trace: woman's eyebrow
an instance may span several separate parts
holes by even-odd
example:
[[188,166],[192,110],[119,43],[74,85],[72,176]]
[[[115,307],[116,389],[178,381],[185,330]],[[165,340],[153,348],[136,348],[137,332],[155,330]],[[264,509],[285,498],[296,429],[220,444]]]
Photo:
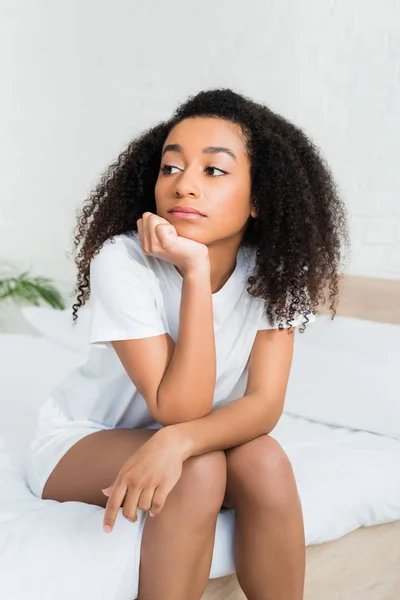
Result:
[[[215,154],[223,152],[227,154],[237,162],[237,157],[231,149],[225,147],[217,146],[208,146],[202,150],[202,154]],[[162,157],[167,151],[171,151],[183,153],[183,147],[179,144],[169,144],[165,146],[162,152]]]

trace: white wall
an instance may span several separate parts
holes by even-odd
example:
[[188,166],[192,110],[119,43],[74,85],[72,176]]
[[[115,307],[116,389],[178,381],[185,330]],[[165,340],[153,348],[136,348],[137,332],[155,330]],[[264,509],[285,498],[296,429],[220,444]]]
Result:
[[139,131],[169,116],[178,104],[200,89],[229,86],[269,106],[302,127],[321,146],[341,188],[351,216],[352,256],[347,273],[400,279],[400,171],[398,167],[399,93],[400,6],[393,0],[370,2],[364,0],[242,1],[236,0],[207,3],[115,0],[111,3],[98,0],[34,0],[5,0],[0,5],[2,74],[1,105],[0,260],[20,270],[29,268],[32,274],[52,277],[63,292],[71,292],[76,280],[74,262],[65,255],[71,248],[75,213],[104,169]]

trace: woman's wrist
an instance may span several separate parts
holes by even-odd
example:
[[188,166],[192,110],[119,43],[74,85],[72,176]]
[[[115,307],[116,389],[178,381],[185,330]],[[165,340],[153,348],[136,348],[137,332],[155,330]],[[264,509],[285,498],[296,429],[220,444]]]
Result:
[[192,261],[192,262],[185,265],[181,268],[182,274],[184,278],[193,276],[197,276],[203,273],[210,274],[210,263],[208,255],[206,256]]
[[192,454],[192,442],[188,436],[182,432],[179,427],[179,423],[176,424],[165,426],[156,433],[163,438],[166,444],[172,444],[177,446],[178,451],[181,455],[183,461],[189,458]]

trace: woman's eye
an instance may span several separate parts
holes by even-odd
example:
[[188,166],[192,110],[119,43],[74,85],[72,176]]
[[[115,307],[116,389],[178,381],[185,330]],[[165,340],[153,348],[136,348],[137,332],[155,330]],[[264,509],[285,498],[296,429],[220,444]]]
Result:
[[160,169],[163,174],[168,175],[171,173],[165,171],[168,169],[173,168],[178,168],[171,165],[165,165]]
[[[225,174],[227,173],[224,171],[222,171],[222,170],[212,166],[208,166],[206,169],[206,170],[208,169],[217,170],[215,171],[220,171],[220,173]],[[217,175],[220,176],[222,175]]]
[[[172,173],[167,169],[171,169],[175,168],[179,170],[178,167],[173,167],[175,166],[171,165],[165,164],[167,165],[162,166],[160,170],[164,175],[169,175]],[[222,170],[212,166],[208,166],[205,170],[209,170],[209,169],[218,171],[223,174],[226,174],[226,172]],[[217,175],[220,176],[222,175]]]

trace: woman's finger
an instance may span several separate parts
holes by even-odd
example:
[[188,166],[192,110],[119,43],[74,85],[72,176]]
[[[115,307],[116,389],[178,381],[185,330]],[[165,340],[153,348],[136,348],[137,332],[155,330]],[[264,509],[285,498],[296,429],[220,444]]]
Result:
[[123,516],[128,520],[133,522],[137,521],[137,512],[136,512],[139,500],[142,490],[133,486],[129,486],[125,499],[124,504],[122,511]]
[[139,238],[140,244],[143,249],[143,219],[141,218],[137,220],[137,227]]
[[152,514],[152,516],[155,516],[159,514],[163,508],[168,494],[166,492],[160,485],[159,487],[157,487],[154,493],[152,501],[150,510]]
[[147,222],[148,226],[150,249],[151,252],[157,252],[160,246],[160,240],[157,235],[156,230],[158,225],[166,227],[172,227],[166,220],[159,216],[151,213],[150,214]]
[[103,526],[104,530],[108,533],[113,529],[118,512],[124,499],[125,495],[127,491],[127,484],[122,481],[115,483],[110,497],[108,499],[103,520]]
[[113,489],[114,483],[107,488],[102,489],[101,491],[102,491],[104,495],[109,496],[111,495]]
[[143,224],[143,246],[142,246],[145,251],[145,252],[150,253],[151,251],[151,237],[149,231],[149,217],[150,217],[152,213],[148,212],[144,212],[142,216]]
[[158,243],[160,244],[163,249],[168,250],[172,246],[176,239],[177,235],[176,229],[172,225],[168,224],[161,223],[156,225],[155,230],[155,234],[157,238]]
[[155,492],[155,488],[153,487],[149,487],[145,489],[143,489],[138,502],[138,508],[139,508],[144,511],[148,511],[151,509],[153,497]]

